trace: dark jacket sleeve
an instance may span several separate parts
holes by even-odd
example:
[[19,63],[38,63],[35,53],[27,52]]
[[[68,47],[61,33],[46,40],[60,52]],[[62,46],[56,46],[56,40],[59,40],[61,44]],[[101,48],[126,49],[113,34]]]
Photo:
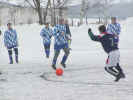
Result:
[[88,32],[89,37],[94,41],[96,41],[100,42],[100,37],[99,36],[95,36],[92,32]]

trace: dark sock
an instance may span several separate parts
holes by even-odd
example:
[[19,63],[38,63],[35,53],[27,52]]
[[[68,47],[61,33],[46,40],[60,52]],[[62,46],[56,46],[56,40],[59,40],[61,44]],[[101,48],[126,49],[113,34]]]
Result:
[[12,55],[9,55],[10,64],[13,64],[13,60]]
[[116,68],[120,73],[123,72],[123,71],[120,66],[121,65],[117,64]]

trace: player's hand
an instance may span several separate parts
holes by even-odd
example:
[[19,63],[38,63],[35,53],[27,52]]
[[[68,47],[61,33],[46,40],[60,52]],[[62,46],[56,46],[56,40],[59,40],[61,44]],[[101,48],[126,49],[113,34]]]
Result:
[[89,28],[88,30],[88,34],[90,32],[92,32],[91,28]]

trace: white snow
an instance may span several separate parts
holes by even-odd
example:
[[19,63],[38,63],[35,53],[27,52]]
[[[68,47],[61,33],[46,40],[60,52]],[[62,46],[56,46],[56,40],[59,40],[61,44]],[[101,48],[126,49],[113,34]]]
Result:
[[[133,62],[132,63],[133,55],[133,38],[132,40],[133,34],[132,35],[133,29],[133,19],[129,18],[128,20],[122,21],[120,22],[122,26],[122,32],[120,38],[121,65],[126,73],[126,79],[119,81],[121,82],[115,83],[113,82],[114,78],[112,77],[104,71],[104,66],[107,55],[103,50],[100,44],[92,41],[89,39],[87,32],[88,27],[92,27],[94,33],[98,34],[97,29],[98,25],[92,24],[88,26],[84,25],[80,27],[71,27],[72,35],[72,50],[69,58],[67,63],[67,67],[62,77],[57,77],[54,72],[50,65],[52,60],[53,54],[53,43],[51,50],[51,56],[49,60],[45,58],[43,46],[41,38],[39,33],[42,27],[37,24],[20,26],[16,26],[15,29],[17,30],[19,39],[20,64],[8,65],[8,56],[7,51],[4,47],[3,40],[3,36],[0,37],[0,71],[4,72],[0,77],[0,100],[132,100],[133,96],[133,72],[132,74],[133,66],[132,68]],[[45,80],[39,77],[45,72],[45,77],[51,81]],[[57,66],[60,67],[60,62],[62,55],[63,57],[63,52],[62,52],[58,61],[59,62]],[[6,28],[1,26],[2,31],[4,32]]]

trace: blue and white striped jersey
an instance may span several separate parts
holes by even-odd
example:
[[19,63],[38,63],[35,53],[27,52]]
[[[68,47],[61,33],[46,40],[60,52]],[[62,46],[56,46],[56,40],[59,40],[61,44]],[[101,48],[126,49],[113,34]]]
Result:
[[4,36],[4,43],[7,48],[11,48],[19,46],[18,45],[17,33],[16,30],[12,29],[5,31]]
[[[66,29],[65,25],[59,25],[59,24],[55,26],[53,34],[54,35],[55,43],[55,49],[61,49],[67,46],[68,44],[66,37]],[[62,34],[63,31],[64,34]]]
[[119,23],[114,23],[116,24],[109,24],[107,27],[107,31],[109,34],[120,35],[121,29],[121,27]]
[[52,29],[44,27],[41,31],[40,34],[43,39],[43,44],[46,45],[51,43],[51,38],[53,34],[53,33]]

